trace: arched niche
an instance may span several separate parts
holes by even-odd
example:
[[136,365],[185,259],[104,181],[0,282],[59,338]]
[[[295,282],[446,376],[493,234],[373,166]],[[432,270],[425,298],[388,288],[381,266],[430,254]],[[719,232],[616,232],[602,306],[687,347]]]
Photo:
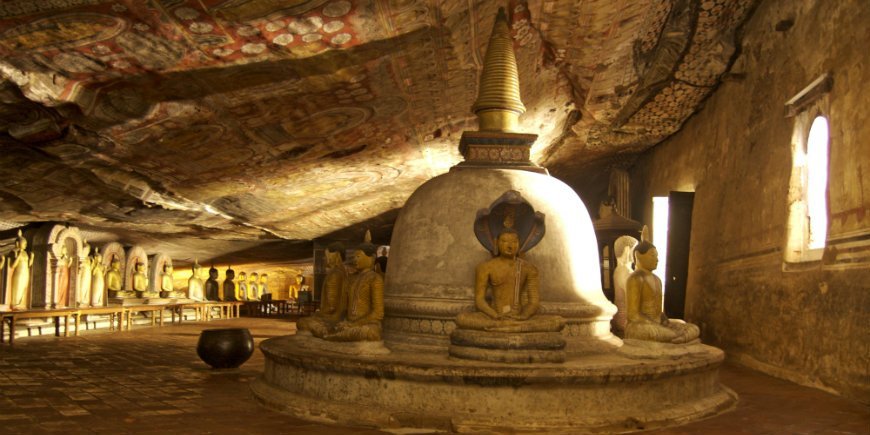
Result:
[[151,256],[150,259],[149,286],[149,290],[159,292],[161,283],[161,277],[164,265],[172,266],[172,259],[167,255],[163,253],[158,253]]
[[133,290],[133,275],[135,272],[135,265],[140,262],[144,265],[144,271],[147,277],[148,276],[149,266],[148,257],[144,249],[140,246],[136,245],[129,248],[126,253],[126,261],[123,275],[124,279],[123,288],[129,291]]
[[103,259],[104,270],[108,271],[111,266],[112,259],[116,257],[119,261],[122,269],[120,270],[122,279],[121,288],[125,289],[126,254],[123,245],[117,242],[109,242],[101,247],[101,251]]
[[[30,298],[31,302],[30,306],[34,308],[51,308],[75,306],[78,294],[78,276],[77,272],[80,264],[84,261],[83,252],[83,242],[80,230],[77,227],[54,223],[47,223],[36,230],[31,239],[31,250],[34,254],[34,262]],[[61,260],[64,245],[67,251],[66,256],[70,260],[67,266]],[[65,292],[59,287],[62,283],[64,274],[66,274],[67,287]]]

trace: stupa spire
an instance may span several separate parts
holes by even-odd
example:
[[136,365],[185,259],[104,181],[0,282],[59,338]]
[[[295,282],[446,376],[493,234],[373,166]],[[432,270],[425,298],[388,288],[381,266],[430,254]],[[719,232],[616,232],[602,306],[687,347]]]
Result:
[[504,8],[499,8],[489,41],[485,57],[483,70],[481,76],[478,97],[471,110],[478,116],[479,131],[487,131],[510,132],[515,131],[519,115],[526,111],[520,97],[519,80],[516,59],[513,48],[513,42]]

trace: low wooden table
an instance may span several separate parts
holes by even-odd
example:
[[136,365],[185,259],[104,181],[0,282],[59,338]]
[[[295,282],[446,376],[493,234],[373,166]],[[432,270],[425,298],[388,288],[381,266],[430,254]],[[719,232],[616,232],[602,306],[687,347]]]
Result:
[[[64,334],[65,338],[69,336],[69,330],[70,318],[75,316],[77,319],[79,309],[73,308],[65,309],[45,309],[14,311],[9,311],[0,313],[0,344],[4,341],[5,324],[9,322],[9,344],[13,345],[15,336],[15,324],[17,320],[35,318],[53,318],[55,323],[55,336],[60,336],[60,318],[63,317],[65,327]],[[76,336],[78,331],[76,329]]]
[[[75,326],[76,335],[78,335],[81,316],[89,314],[110,314],[110,330],[122,331],[123,329],[125,315],[130,314],[124,306],[106,306],[104,307],[98,307],[78,308],[78,314],[76,315]],[[117,329],[115,326],[116,320],[117,318]]]
[[128,331],[132,330],[132,313],[147,312],[152,312],[151,321],[151,326],[155,326],[156,316],[159,316],[159,326],[163,326],[164,321],[163,315],[163,311],[168,308],[172,307],[172,305],[166,304],[156,304],[154,305],[132,305],[123,307],[127,313],[127,321],[126,326]]

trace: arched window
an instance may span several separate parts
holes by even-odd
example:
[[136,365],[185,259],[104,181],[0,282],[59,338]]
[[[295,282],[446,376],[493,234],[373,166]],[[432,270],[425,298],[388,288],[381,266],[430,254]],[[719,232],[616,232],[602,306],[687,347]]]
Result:
[[808,228],[807,245],[809,249],[825,248],[828,222],[827,197],[828,173],[828,123],[826,118],[822,116],[816,116],[812,123],[808,134],[806,155],[807,171],[806,187]]
[[826,245],[828,222],[827,190],[828,186],[829,126],[827,118],[821,115],[811,116],[807,111],[796,116],[795,129],[792,146],[793,164],[789,193],[789,208],[788,239],[785,261],[793,263],[819,260]]

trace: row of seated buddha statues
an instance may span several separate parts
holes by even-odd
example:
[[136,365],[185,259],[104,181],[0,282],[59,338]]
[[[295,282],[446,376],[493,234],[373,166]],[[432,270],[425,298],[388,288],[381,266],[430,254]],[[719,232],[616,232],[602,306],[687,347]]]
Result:
[[332,243],[326,250],[327,273],[325,278],[320,310],[311,316],[300,319],[297,323],[298,330],[326,340],[347,342],[364,341],[381,341],[382,329],[382,321],[384,316],[383,293],[384,283],[383,276],[375,270],[375,259],[377,247],[371,243],[371,235],[367,233],[365,241],[356,247],[353,254],[350,272],[344,265],[344,247],[339,243]]
[[[206,299],[211,300],[236,301],[259,301],[263,299],[264,295],[271,294],[268,287],[268,276],[266,273],[260,274],[253,272],[249,276],[244,272],[240,272],[237,279],[234,269],[228,268],[225,273],[225,279],[222,286],[223,291],[222,294],[218,294],[216,285],[218,276],[218,272],[213,266],[209,272],[209,280],[206,284]],[[210,280],[214,284],[209,284]]]

